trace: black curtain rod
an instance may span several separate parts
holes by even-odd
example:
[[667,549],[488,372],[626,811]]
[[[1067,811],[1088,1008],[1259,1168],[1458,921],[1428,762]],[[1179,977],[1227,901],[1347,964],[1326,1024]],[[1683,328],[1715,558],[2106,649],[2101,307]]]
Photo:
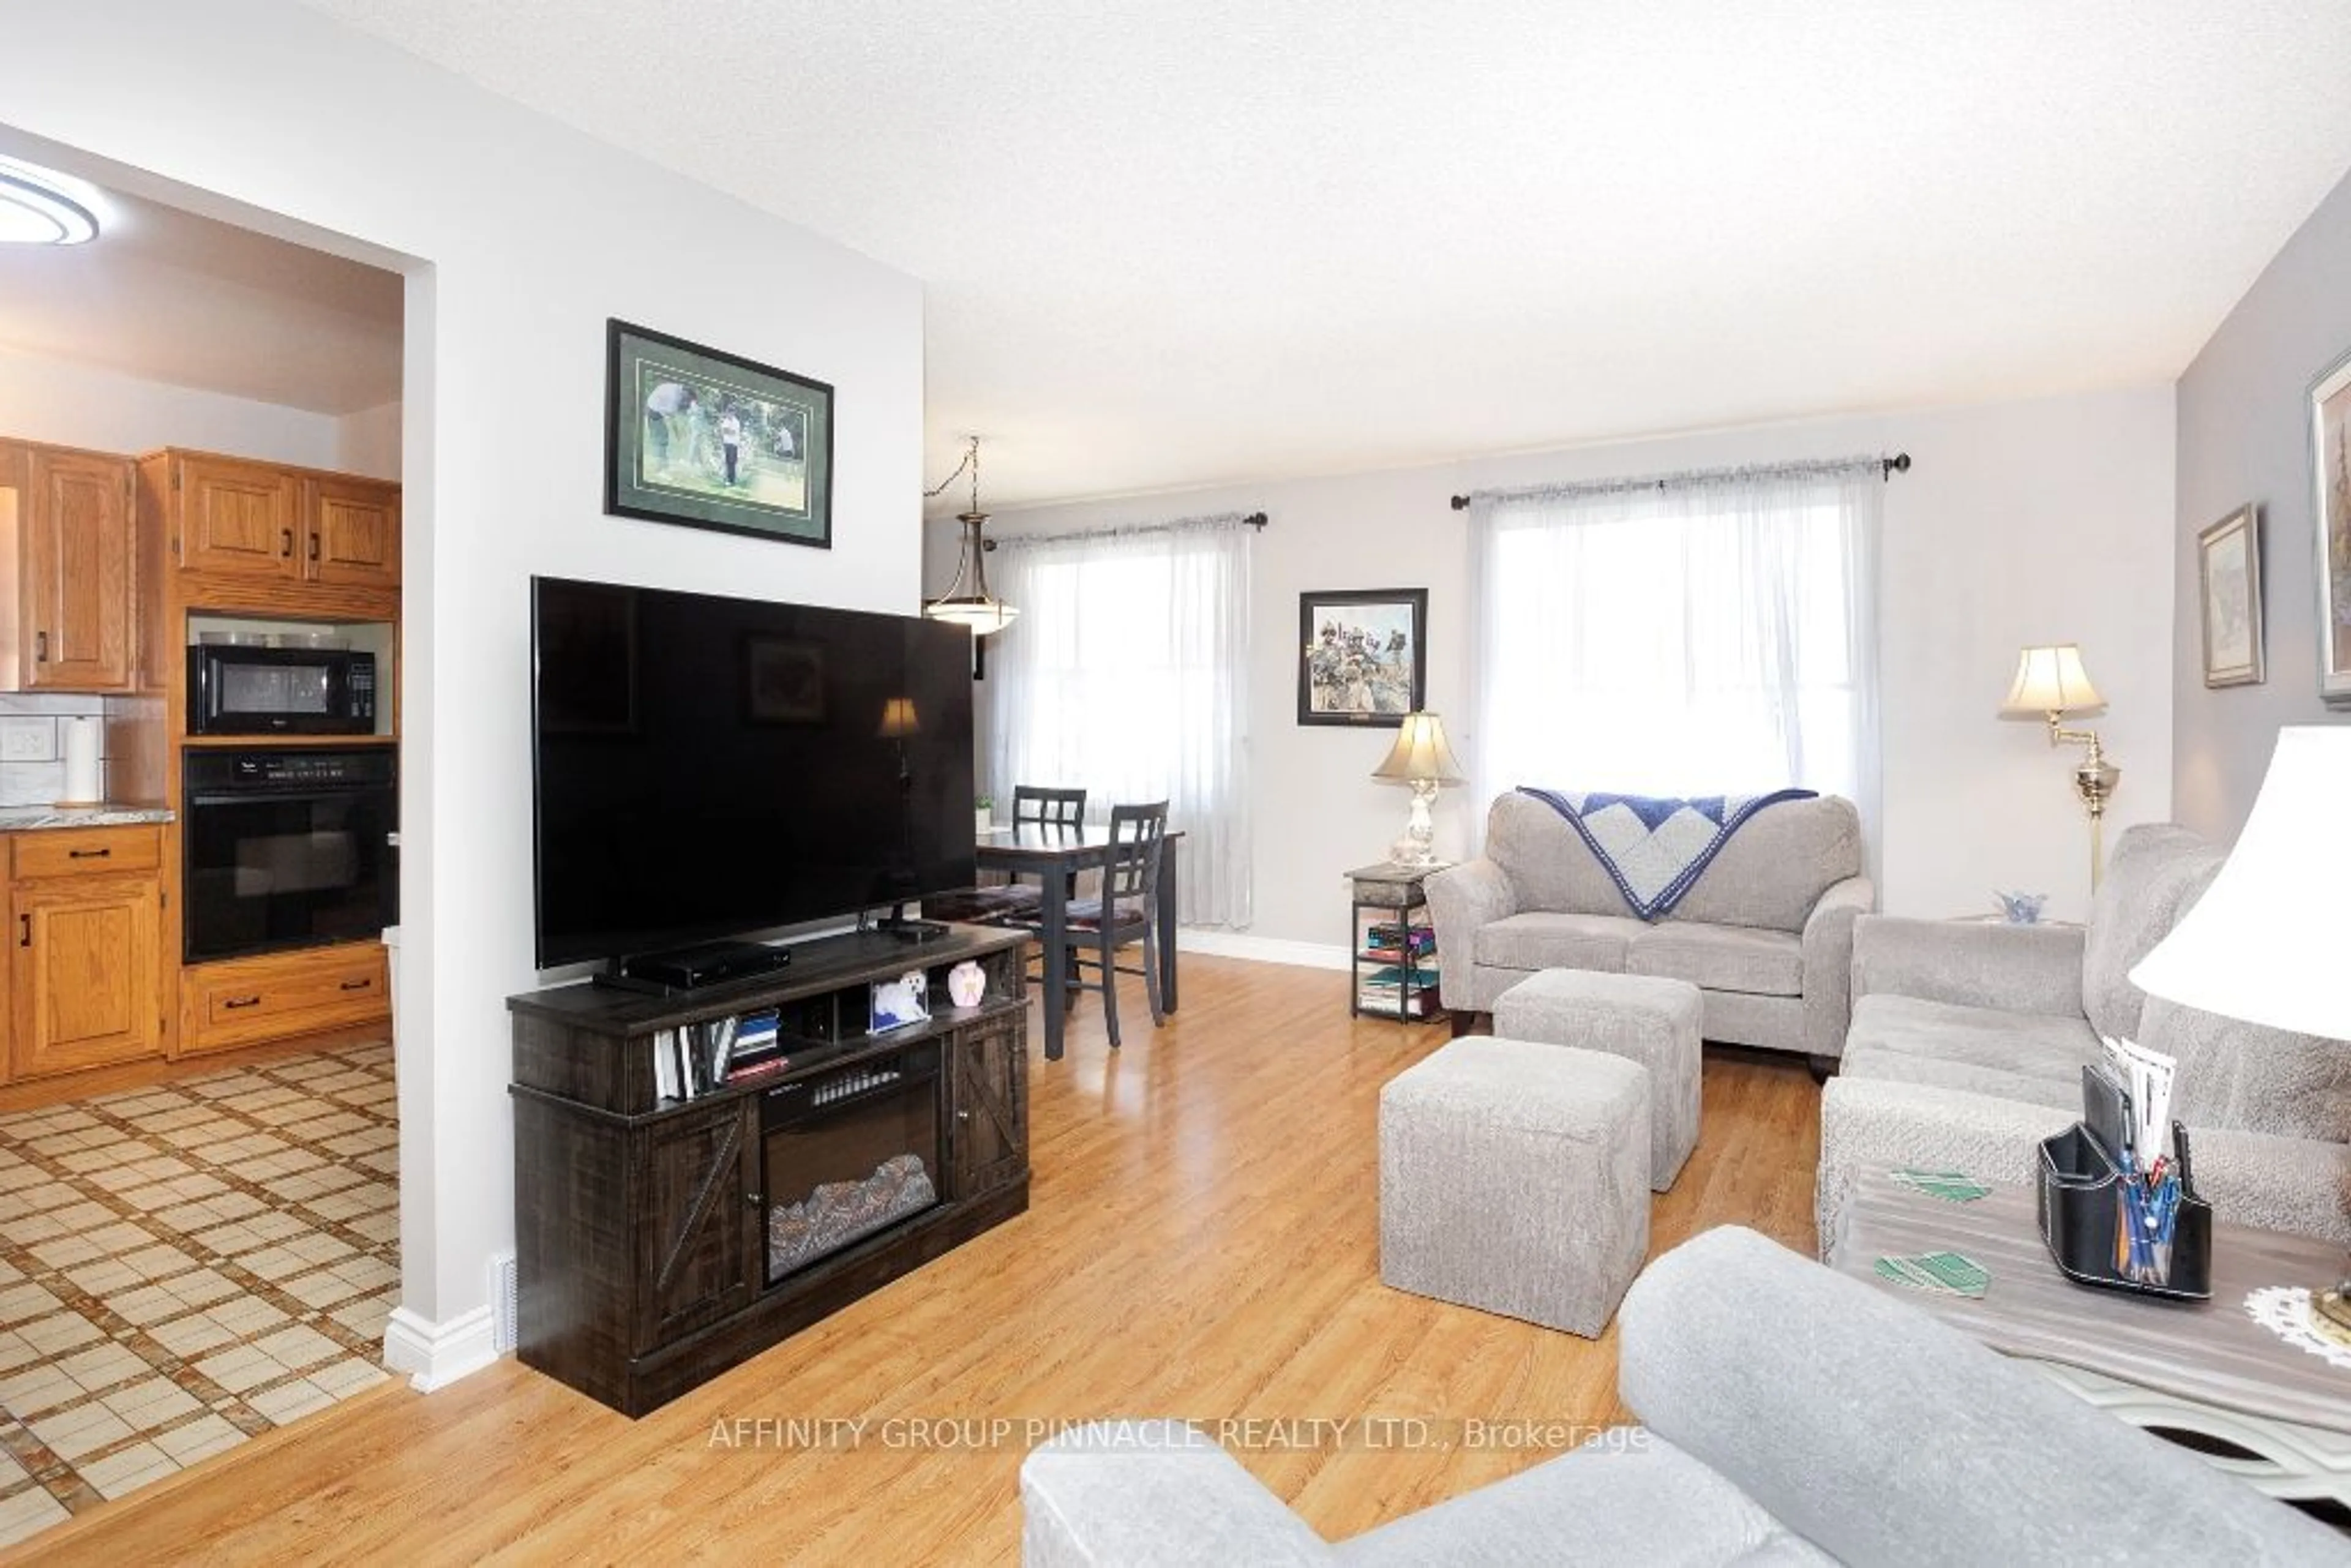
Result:
[[[1909,472],[1913,460],[1906,451],[1880,460],[1882,480],[1889,481],[1894,474]],[[1455,495],[1449,497],[1449,507],[1457,512],[1467,510],[1473,502],[1470,495]]]
[[[1261,531],[1267,527],[1270,520],[1267,512],[1259,511],[1243,516],[1239,521],[1244,525]],[[992,538],[984,539],[982,549],[987,552],[995,552],[998,548],[998,541]],[[1462,504],[1466,507],[1467,501],[1463,497]]]

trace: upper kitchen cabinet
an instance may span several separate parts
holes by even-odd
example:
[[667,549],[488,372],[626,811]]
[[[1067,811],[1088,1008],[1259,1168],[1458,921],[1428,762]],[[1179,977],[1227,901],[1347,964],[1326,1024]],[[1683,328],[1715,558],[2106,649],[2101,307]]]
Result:
[[17,580],[13,592],[0,592],[0,689],[90,693],[129,690],[132,682],[134,465],[126,457],[19,443],[0,443],[0,570],[13,568]]
[[192,454],[166,454],[169,471],[170,558],[183,570],[207,574],[298,580],[302,577],[300,480],[292,473],[261,465]]
[[174,595],[184,602],[285,609],[298,613],[307,608],[304,598],[321,590],[396,593],[400,580],[400,488],[397,484],[172,449],[143,459],[146,502],[156,517],[152,527],[167,574],[181,580]]
[[306,574],[312,581],[395,590],[400,584],[400,547],[401,492],[396,485],[321,475],[307,481],[305,492]]

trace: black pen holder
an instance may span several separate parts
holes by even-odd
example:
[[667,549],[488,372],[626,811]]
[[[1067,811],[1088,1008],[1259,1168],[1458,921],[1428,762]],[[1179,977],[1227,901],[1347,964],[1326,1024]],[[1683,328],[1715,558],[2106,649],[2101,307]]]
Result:
[[2137,1210],[2121,1174],[2100,1140],[2080,1123],[2040,1144],[2037,1202],[2040,1229],[2054,1263],[2071,1280],[2080,1284],[2180,1301],[2208,1301],[2210,1297],[2211,1211],[2183,1182],[2168,1248],[2147,1247],[2134,1267],[2124,1236]]

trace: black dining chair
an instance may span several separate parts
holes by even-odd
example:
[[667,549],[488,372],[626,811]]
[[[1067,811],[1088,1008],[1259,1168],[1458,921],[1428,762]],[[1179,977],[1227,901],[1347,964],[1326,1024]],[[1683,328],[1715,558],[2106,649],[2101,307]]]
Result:
[[[1099,989],[1102,995],[1109,1045],[1121,1046],[1115,977],[1121,974],[1142,975],[1155,1028],[1164,1023],[1165,1015],[1159,984],[1157,894],[1164,851],[1167,805],[1165,801],[1113,807],[1110,820],[1110,839],[1099,896],[1071,904],[1065,939],[1072,990]],[[1141,945],[1143,961],[1140,969],[1118,967],[1114,958],[1120,948]]]
[[[925,912],[927,917],[975,924],[1034,925],[1040,913],[1041,889],[1015,876],[1003,884],[975,887],[925,901]],[[1050,826],[1075,830],[1082,826],[1088,790],[1084,789],[1016,785],[1013,801],[1013,824],[1016,829],[1025,826]]]

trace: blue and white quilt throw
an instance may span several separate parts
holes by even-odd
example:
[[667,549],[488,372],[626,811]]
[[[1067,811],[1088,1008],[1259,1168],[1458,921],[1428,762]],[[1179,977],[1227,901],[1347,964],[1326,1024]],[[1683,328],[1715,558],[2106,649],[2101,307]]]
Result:
[[1785,789],[1761,795],[1732,795],[1683,799],[1604,793],[1564,793],[1522,786],[1520,790],[1552,807],[1578,831],[1638,917],[1653,923],[1669,914],[1694,885],[1729,838],[1760,810],[1776,803],[1816,798],[1816,790]]

